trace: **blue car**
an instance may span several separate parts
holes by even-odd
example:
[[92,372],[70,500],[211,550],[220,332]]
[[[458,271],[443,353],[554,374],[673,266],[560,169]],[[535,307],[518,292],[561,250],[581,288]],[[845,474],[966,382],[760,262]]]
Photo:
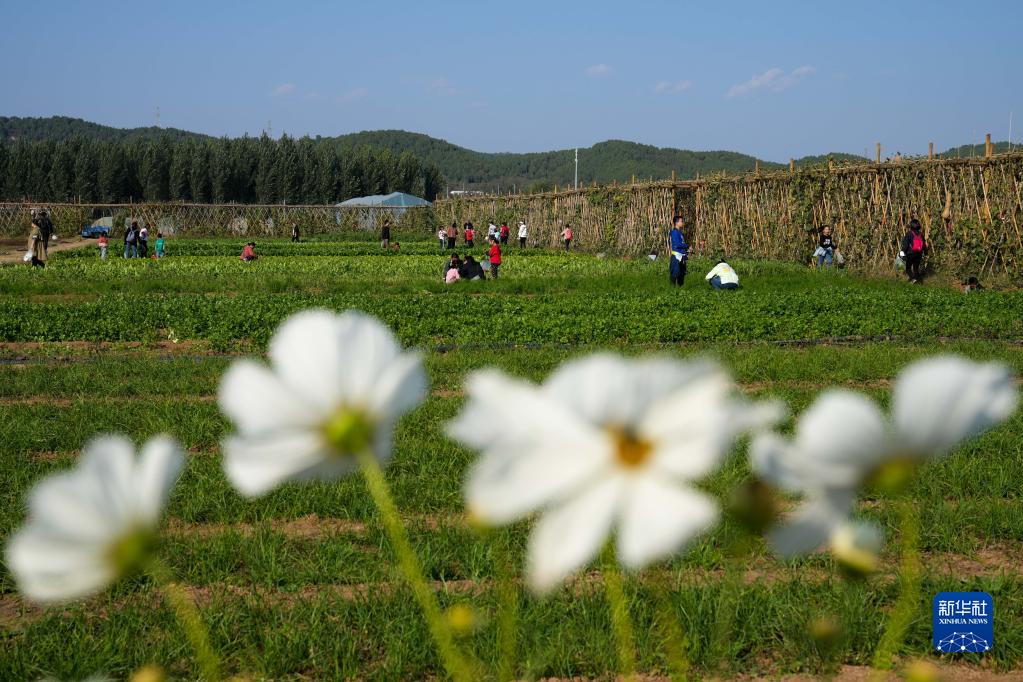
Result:
[[109,236],[109,232],[110,228],[106,226],[97,224],[85,226],[80,233],[83,238],[97,238],[101,235]]

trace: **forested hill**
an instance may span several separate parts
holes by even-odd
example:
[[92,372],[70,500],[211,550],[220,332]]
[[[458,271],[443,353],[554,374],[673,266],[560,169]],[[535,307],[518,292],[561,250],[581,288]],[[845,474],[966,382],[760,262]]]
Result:
[[96,141],[134,142],[143,141],[154,141],[161,138],[167,138],[174,142],[190,139],[205,139],[209,136],[184,130],[151,126],[126,129],[116,128],[66,116],[40,117],[8,117],[0,116],[0,141],[11,142],[18,140],[31,141],[63,141],[78,137],[82,137]]
[[[334,146],[345,157],[352,150],[365,146],[380,150],[386,149],[398,156],[407,151],[427,166],[435,166],[445,178],[442,188],[493,191],[533,191],[569,185],[574,177],[574,149],[528,153],[494,153],[478,152],[423,134],[397,130],[361,131],[335,137],[314,137],[309,142]],[[755,157],[731,151],[695,151],[660,147],[619,140],[609,140],[579,150],[579,179],[582,184],[628,181],[631,177],[665,179],[675,171],[679,179],[687,179],[722,172],[741,173],[753,170],[757,161]],[[209,136],[177,129],[150,127],[119,129],[69,117],[58,116],[45,118],[0,117],[0,142],[27,141],[57,141],[75,138],[110,142],[187,141],[211,140]],[[866,161],[863,157],[841,153],[809,156],[796,160],[797,166],[804,167],[826,163],[829,157],[837,162]],[[966,145],[940,153],[946,157],[983,155],[983,145]],[[765,170],[781,168],[783,164],[761,161],[760,166]],[[1007,150],[1008,143],[995,144],[996,153]]]
[[[566,186],[574,180],[575,149],[532,153],[485,153],[473,151],[426,135],[397,130],[361,132],[332,138],[346,145],[366,144],[395,151],[408,149],[417,157],[438,166],[452,189],[525,190],[557,185]],[[668,179],[675,172],[681,180],[718,172],[741,173],[754,170],[757,161],[755,157],[731,151],[694,151],[654,146],[619,140],[610,140],[579,150],[579,180],[581,184],[629,181],[634,174],[638,178]],[[797,160],[798,166],[826,162],[827,155]],[[835,161],[862,160],[862,157],[846,154],[832,154]],[[761,161],[762,169],[782,168],[783,164]]]

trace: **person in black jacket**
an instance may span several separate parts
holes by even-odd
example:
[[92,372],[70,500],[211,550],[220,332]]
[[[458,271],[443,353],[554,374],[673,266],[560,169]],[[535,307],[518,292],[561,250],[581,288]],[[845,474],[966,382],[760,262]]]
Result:
[[460,276],[463,280],[480,280],[485,279],[485,273],[479,263],[471,255],[467,255],[462,265],[459,270]]
[[905,262],[906,273],[910,283],[920,283],[922,278],[921,267],[923,256],[926,249],[926,244],[919,220],[913,218],[909,224],[909,229],[902,240],[900,256]]

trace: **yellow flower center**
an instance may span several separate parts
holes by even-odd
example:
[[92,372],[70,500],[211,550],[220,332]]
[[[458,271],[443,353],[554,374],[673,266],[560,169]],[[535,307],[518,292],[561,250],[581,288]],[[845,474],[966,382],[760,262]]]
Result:
[[625,429],[611,429],[610,433],[615,446],[615,456],[619,463],[626,468],[631,469],[638,468],[645,464],[653,448],[649,442],[640,438],[630,431]]
[[339,455],[352,455],[356,453],[365,451],[371,448],[375,432],[375,425],[363,410],[349,407],[343,407],[328,421],[325,427],[325,434],[328,441],[336,450]]
[[109,552],[109,559],[117,572],[123,577],[141,570],[147,558],[156,544],[156,535],[148,529],[137,529],[125,535],[111,546]]

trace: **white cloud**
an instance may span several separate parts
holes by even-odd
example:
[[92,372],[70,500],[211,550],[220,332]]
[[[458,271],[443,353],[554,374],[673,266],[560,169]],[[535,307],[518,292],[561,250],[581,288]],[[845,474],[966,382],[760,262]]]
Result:
[[608,75],[612,69],[607,64],[601,63],[587,67],[584,71],[585,75],[592,77],[602,77]]
[[778,92],[794,87],[805,78],[813,74],[815,70],[809,66],[801,66],[788,73],[781,69],[776,67],[754,76],[749,81],[732,86],[727,93],[727,97],[735,97],[759,90]]
[[296,86],[292,83],[285,83],[276,87],[270,94],[275,97],[286,95],[294,91]]
[[676,93],[682,92],[692,87],[692,82],[688,80],[681,80],[676,82],[664,81],[660,81],[655,85],[654,90],[657,94]]
[[435,93],[445,95],[453,95],[457,93],[457,89],[453,83],[448,79],[444,77],[439,77],[433,79],[428,82],[429,89]]
[[341,94],[338,99],[343,102],[349,102],[359,100],[364,98],[370,93],[367,87],[357,87]]

